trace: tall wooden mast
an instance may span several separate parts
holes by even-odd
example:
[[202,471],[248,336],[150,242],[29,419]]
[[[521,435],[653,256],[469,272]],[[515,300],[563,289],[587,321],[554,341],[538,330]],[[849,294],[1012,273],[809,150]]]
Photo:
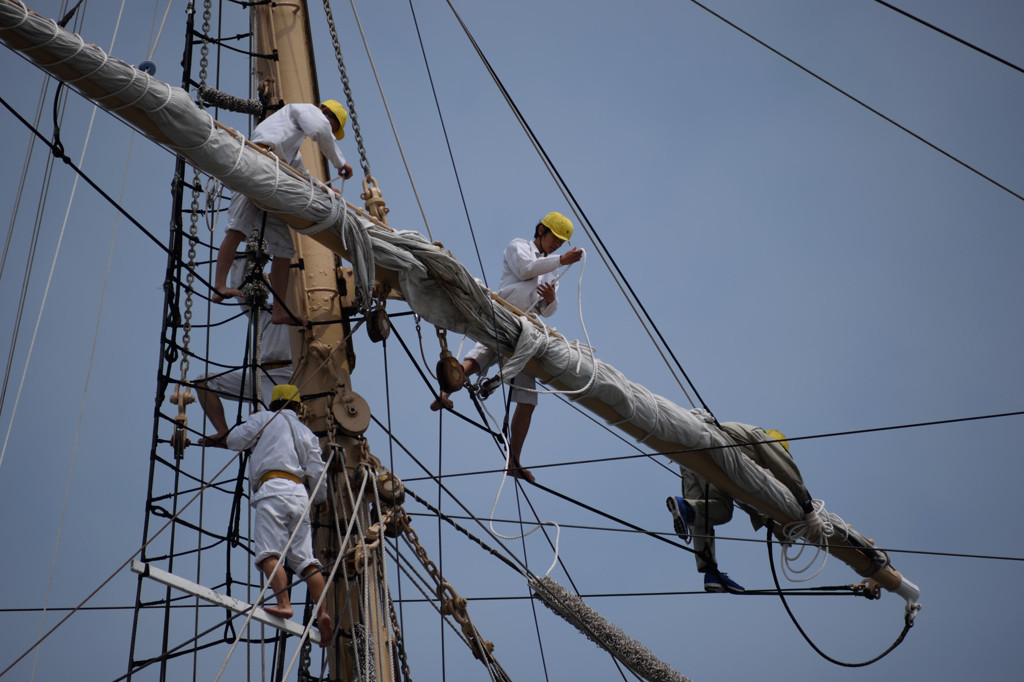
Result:
[[[362,434],[370,423],[369,406],[351,388],[350,375],[356,360],[348,337],[349,315],[356,307],[352,273],[332,251],[308,237],[292,232],[297,252],[291,270],[288,308],[309,321],[312,326],[293,335],[294,380],[304,397],[304,420],[321,438],[325,458],[332,451],[336,460],[330,469],[335,493],[331,503],[340,517],[340,528],[345,529],[353,513],[361,518],[356,528],[370,528],[369,495],[356,509],[345,491],[357,486],[367,476],[376,476],[379,464],[371,455]],[[270,104],[319,103],[321,99],[316,77],[306,0],[290,0],[284,3],[259,3],[252,6],[256,53],[277,59],[257,58],[256,71],[261,97]],[[354,661],[350,645],[357,631],[380,643],[387,642],[386,616],[388,607],[380,597],[374,553],[368,553],[369,570],[350,562],[335,575],[325,606],[342,633],[333,644],[329,655],[331,680],[353,680]],[[326,567],[334,564],[339,551],[334,523],[325,518],[316,519],[324,526],[315,534],[315,552]],[[359,679],[391,679],[391,660],[384,645],[370,649],[370,661],[364,661]],[[330,180],[329,165],[309,138],[301,148],[303,162],[310,174],[324,181]],[[344,570],[349,570],[349,581],[345,581]]]

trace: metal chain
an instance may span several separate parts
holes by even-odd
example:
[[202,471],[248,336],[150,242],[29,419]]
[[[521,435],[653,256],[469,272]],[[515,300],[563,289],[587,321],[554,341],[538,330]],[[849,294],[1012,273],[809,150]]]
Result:
[[311,655],[312,650],[311,639],[307,637],[304,640],[301,649],[298,674],[298,679],[302,682],[314,682],[318,679],[309,672],[312,664]]
[[207,70],[209,63],[209,43],[208,39],[210,30],[211,10],[212,0],[204,0],[203,22],[202,27],[203,32],[202,39],[200,66],[200,86],[206,86]]
[[371,177],[369,164],[360,129],[350,86],[341,50],[338,36],[329,0],[323,0],[324,8],[341,79],[346,97],[349,117],[352,122],[353,135],[356,141],[360,157],[360,165],[366,178]]
[[[189,365],[188,353],[190,337],[193,299],[194,268],[196,253],[195,247],[198,237],[199,196],[201,184],[198,169],[194,167],[194,176],[192,186],[192,199],[190,221],[190,238],[189,242],[186,298],[184,318],[185,322],[183,336],[183,355],[181,366],[182,382],[186,382]],[[200,85],[205,86],[206,82],[209,52],[208,37],[210,29],[211,9],[211,0],[204,0],[203,25],[203,41],[201,49],[200,70]]]
[[[189,358],[189,347],[190,341],[194,286],[194,269],[196,257],[196,250],[195,246],[198,234],[197,219],[196,215],[199,204],[197,191],[193,186],[192,195],[192,213],[190,222],[188,258],[186,270],[186,293],[185,308],[183,316],[182,354],[180,365],[181,380],[184,385],[187,380],[190,363]],[[198,172],[195,177],[198,179]]]
[[[413,546],[416,556],[436,584],[435,593],[441,603],[440,609],[442,614],[452,616],[459,625],[471,648],[473,655],[488,666],[494,647],[493,643],[480,637],[479,632],[473,624],[466,608],[467,600],[456,592],[451,584],[443,578],[434,563],[429,557],[421,544],[415,531],[410,525],[407,514],[403,529],[409,541]],[[404,509],[399,508],[404,516]]]
[[[188,257],[185,280],[185,298],[182,337],[182,354],[180,364],[181,383],[179,388],[171,397],[171,402],[177,405],[178,413],[175,419],[175,427],[171,440],[176,460],[183,458],[185,448],[188,444],[187,433],[187,416],[184,408],[194,400],[189,387],[188,380],[190,361],[191,324],[193,313],[195,273],[199,229],[198,224],[200,213],[200,197],[203,191],[198,168],[193,167],[194,173],[191,191],[192,195],[190,220]],[[201,84],[205,84],[208,49],[206,41],[210,26],[209,24],[211,0],[205,0],[204,22],[203,26],[204,36],[201,77]]]

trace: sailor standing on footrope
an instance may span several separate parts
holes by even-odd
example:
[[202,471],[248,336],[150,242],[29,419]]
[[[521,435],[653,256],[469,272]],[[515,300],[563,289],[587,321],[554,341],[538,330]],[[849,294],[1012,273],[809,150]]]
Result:
[[[275,324],[305,323],[288,313],[282,302],[287,290],[290,260],[295,255],[290,228],[279,216],[263,211],[241,193],[235,193],[230,204],[225,235],[219,248],[215,268],[213,302],[220,302],[231,296],[241,296],[241,292],[226,286],[228,273],[238,247],[252,232],[260,230],[267,243],[267,253],[272,257],[270,281],[274,299],[270,320]],[[301,171],[305,170],[301,160],[300,149],[307,136],[314,141],[325,158],[339,170],[339,177],[347,179],[352,177],[354,171],[335,142],[344,138],[344,127],[349,114],[337,100],[327,100],[318,106],[307,103],[289,103],[268,117],[253,130],[252,142],[268,151],[285,163]]]
[[[504,250],[502,276],[498,296],[523,311],[535,309],[544,317],[552,316],[558,307],[555,271],[561,266],[578,262],[583,256],[583,249],[573,248],[561,255],[555,255],[556,251],[572,237],[573,223],[559,212],[550,212],[535,226],[533,241],[515,237]],[[521,372],[512,382],[511,400],[517,404],[510,423],[509,459],[507,474],[534,483],[535,476],[520,465],[520,454],[537,404],[536,379]],[[466,355],[461,364],[466,376],[484,371],[496,360],[496,353],[479,342]],[[431,405],[432,410],[452,407],[452,402],[443,391]]]

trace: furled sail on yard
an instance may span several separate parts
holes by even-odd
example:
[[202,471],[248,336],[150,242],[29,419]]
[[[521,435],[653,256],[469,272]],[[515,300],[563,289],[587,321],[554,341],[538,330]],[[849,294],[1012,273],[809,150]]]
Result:
[[[791,493],[702,418],[633,382],[578,344],[569,342],[521,313],[494,301],[490,293],[450,254],[413,231],[394,231],[377,224],[341,200],[331,188],[288,167],[200,109],[185,90],[168,85],[88,44],[13,0],[0,0],[0,40],[154,141],[219,179],[229,189],[242,193],[351,262],[364,305],[369,303],[375,279],[397,290],[415,312],[434,325],[465,334],[510,356],[505,368],[509,377],[522,370],[569,394],[574,401],[650,447],[684,465],[729,494],[783,525],[802,518],[800,506]],[[843,537],[829,537],[829,550],[863,576],[906,599],[908,611],[915,609],[919,590],[890,565],[887,554],[850,528]]]

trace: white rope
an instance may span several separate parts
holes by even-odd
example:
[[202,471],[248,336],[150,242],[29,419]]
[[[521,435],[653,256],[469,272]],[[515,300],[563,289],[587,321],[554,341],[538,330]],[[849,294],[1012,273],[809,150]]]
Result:
[[[803,520],[798,520],[785,525],[781,530],[783,551],[781,558],[781,564],[785,577],[792,582],[808,582],[821,573],[825,566],[830,553],[827,538],[836,536],[844,540],[848,537],[848,525],[837,515],[827,511],[822,500],[814,499],[812,503],[815,512],[823,522],[823,530],[821,536],[813,541],[806,539],[808,524]],[[807,563],[801,567],[794,566],[807,548],[814,546],[814,551]],[[812,575],[805,577],[797,577],[810,570],[817,560],[821,554],[821,564]]]
[[[556,530],[556,534],[553,560],[543,577],[547,577],[557,564],[559,551],[560,526],[554,521],[545,521],[534,524],[531,529],[522,534],[509,536],[499,533],[494,526],[494,518],[499,500],[508,476],[508,472],[511,461],[511,456],[509,444],[503,433],[501,438],[505,459],[505,466],[491,510],[488,521],[490,534],[504,540],[513,540],[527,537],[545,525],[553,526]],[[488,409],[481,403],[492,431],[498,432],[499,430],[496,426],[496,421]]]
[[[393,606],[390,593],[387,566],[387,553],[381,550],[379,559],[381,563],[383,578],[382,586],[384,606],[389,609],[389,614]],[[388,660],[397,661],[395,649],[394,651],[397,634],[396,632],[394,637],[388,637],[386,642],[388,653]],[[376,476],[372,476],[373,490],[376,507],[379,510],[383,509],[382,503],[380,498],[378,480]],[[391,665],[389,668],[391,672],[391,682],[395,682],[395,666]],[[384,529],[382,526],[381,530],[382,536],[380,546],[382,550],[387,545],[383,539],[384,535]],[[390,619],[385,623],[384,627],[388,632],[392,632],[391,627]]]
[[[33,643],[4,669],[0,670],[0,678],[7,673],[30,653],[35,650],[48,638],[83,608],[90,601],[143,551],[175,523],[195,501],[202,498],[207,489],[211,487],[212,483],[204,483],[149,539],[139,547],[80,602],[72,608],[53,626]],[[338,349],[344,347],[344,342],[362,326],[362,320],[352,330],[347,337],[322,359],[318,367],[310,373],[307,382],[329,362]],[[215,481],[239,458],[239,453],[234,453],[209,480]],[[6,450],[7,440],[5,439],[4,448],[0,452],[0,464],[2,464],[3,454]],[[251,446],[259,434],[243,446],[243,450]],[[9,426],[7,435],[8,439],[11,431]],[[305,355],[300,365],[307,360]],[[298,389],[303,390],[305,382]],[[22,386],[25,379],[22,375]],[[17,395],[20,396],[21,387]],[[276,413],[269,423],[276,417]]]
[[390,110],[379,75],[376,68],[360,18],[356,9],[354,0],[349,0],[364,47],[372,71],[380,94],[383,105],[391,126],[398,150],[402,159],[413,192],[427,231],[430,242],[434,240],[424,208],[419,196],[404,150],[398,135],[397,128]]
[[[170,11],[173,1],[174,0],[168,0],[168,2],[155,40],[152,41],[152,46],[147,56],[147,60],[152,60],[158,45]],[[154,24],[158,6],[158,2],[154,6]],[[151,39],[153,28],[151,24]]]
[[[275,567],[270,576],[266,576],[263,586],[253,602],[254,608],[247,612],[246,617],[241,625],[220,669],[215,677],[214,682],[219,680],[246,630],[254,614],[256,605],[262,600],[278,571],[283,570],[284,558],[292,545],[301,527],[300,523],[295,526],[285,545],[282,549]],[[307,501],[301,513],[302,517],[306,517],[312,505],[315,495],[326,479],[326,475],[329,470],[335,455],[334,448],[329,456],[313,490],[307,497]],[[326,586],[312,613],[311,620],[305,626],[299,642],[299,650],[308,636],[310,625],[317,619],[318,609],[326,596],[327,590]],[[340,553],[331,575],[332,579],[337,568],[337,563],[340,559]],[[280,409],[274,418],[281,414]]]
[[[30,342],[23,369],[11,414],[2,449],[0,449],[0,466],[2,466],[24,385],[47,300],[49,291],[55,270],[76,192],[80,176],[76,174],[74,178],[65,211],[53,257],[41,300],[36,322]],[[79,158],[78,167],[82,168],[98,108],[94,105],[84,140],[81,154]]]
[[[318,198],[315,189],[319,189],[328,196],[330,203],[329,213],[325,219],[306,228],[293,228],[298,232],[307,236],[315,234],[328,228],[348,216],[348,208],[346,202],[341,199],[344,188],[344,178],[340,187],[336,192],[330,184],[321,181],[311,175],[307,175],[310,189],[305,209],[310,208]],[[342,246],[348,250],[346,231],[342,229]]]
[[[101,323],[104,299],[107,289],[120,217],[117,213],[114,223],[106,267],[99,302],[93,339],[90,352],[75,433],[69,463],[64,495],[59,516],[51,565],[46,586],[38,636],[43,636],[56,567],[73,475],[92,371]],[[119,203],[123,200],[128,174],[128,161],[131,155],[131,145],[136,134],[132,130],[122,181]],[[111,42],[111,49],[113,49],[121,19],[123,15],[125,0],[123,0],[115,25]],[[41,647],[37,647],[34,653],[32,669],[29,679],[34,681]],[[82,161],[88,144],[97,107],[93,106],[93,114],[83,147]]]
[[136,69],[132,71],[132,75],[127,84],[126,84],[118,90],[102,96],[97,99],[99,100],[105,100],[109,98],[116,99],[124,92],[133,87],[136,79],[142,72]]
[[[66,57],[52,62],[36,62],[41,67],[46,67],[59,65],[76,57],[85,47],[84,39],[78,34],[72,34],[73,38],[77,40],[78,46],[74,52]],[[54,19],[49,18],[46,23],[53,26],[53,32],[52,38],[40,47],[46,47],[51,41],[56,39],[60,34],[61,29]]]
[[[363,527],[361,514],[355,512],[361,507],[362,491],[357,499],[353,493],[349,476],[347,470],[343,475],[350,503],[349,508],[353,510],[350,527],[356,529],[360,537],[365,540],[368,529]],[[364,672],[358,667],[360,661],[370,661],[369,642],[369,628],[363,630],[364,638],[363,658],[356,661],[358,675],[361,680]],[[353,613],[355,599],[345,599],[349,609],[350,622],[355,623],[360,622],[359,614]],[[363,599],[362,605],[363,613],[368,613],[367,593],[368,586],[364,584],[364,590],[360,595]],[[353,590],[346,571],[344,575],[347,595]],[[364,553],[363,575],[367,575],[368,567],[368,553]],[[339,550],[339,556],[347,551],[349,534]],[[366,470],[363,480],[363,485],[374,476]],[[358,653],[353,644],[353,654]],[[355,641],[353,631],[353,643]]]
[[[311,611],[310,620],[306,622],[303,632],[286,672],[282,679],[288,679],[301,651],[302,646],[305,641],[312,626],[317,621],[320,610],[324,606],[329,590],[333,584],[338,570],[342,564],[344,557],[344,551],[339,550],[332,565],[330,574],[326,577],[324,587],[320,597]],[[345,547],[350,539],[354,521],[357,514],[353,514],[343,542],[340,546]],[[372,476],[368,475],[364,479],[357,501],[361,501],[366,488],[367,480],[372,479]],[[332,631],[331,635],[333,640],[333,631],[338,625],[332,618]],[[329,467],[325,466],[321,479],[328,472]],[[326,645],[333,646],[333,641]],[[335,516],[337,512],[335,508],[334,512]],[[332,459],[334,449],[332,448]]]
[[[577,351],[575,371],[579,375],[585,355],[590,358],[592,370],[586,384],[582,388],[571,390],[539,389],[515,386],[521,391],[540,394],[577,395],[588,392],[595,381],[597,369],[594,355],[595,351],[590,341],[582,311],[582,286],[587,251],[582,249],[583,253],[577,287],[578,315],[586,343],[582,344],[577,340],[570,341],[551,334],[555,329],[546,325],[539,316],[531,315],[532,319],[540,323],[544,332],[543,340],[539,342],[542,347],[534,355],[540,355],[546,352],[547,343],[560,341],[565,344],[570,360],[561,374],[552,377],[552,381],[557,380],[567,371],[571,363],[572,351]],[[510,383],[519,373],[529,358],[522,359],[520,363],[512,360],[519,360],[519,348],[517,344],[516,352],[499,370],[496,376],[500,376],[505,383]],[[542,298],[538,297],[526,312],[529,314],[538,307]],[[566,266],[552,281],[554,285],[568,270],[571,264]],[[523,334],[529,327],[523,322]]]

